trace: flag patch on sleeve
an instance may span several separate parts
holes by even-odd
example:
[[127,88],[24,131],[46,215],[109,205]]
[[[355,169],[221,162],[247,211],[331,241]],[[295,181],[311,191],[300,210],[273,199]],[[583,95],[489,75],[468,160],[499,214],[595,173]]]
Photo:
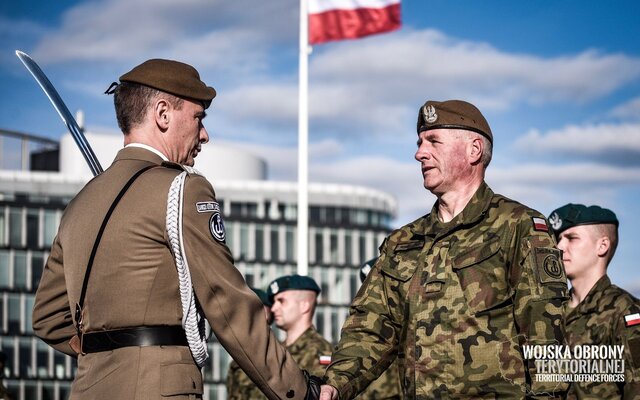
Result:
[[533,220],[534,230],[548,232],[549,230],[546,220],[544,218],[534,217],[531,219]]
[[636,314],[632,314],[624,316],[625,322],[625,326],[628,327],[634,326],[640,324],[640,313],[634,313]]
[[331,356],[324,356],[324,355],[319,357],[319,361],[321,365],[329,365],[331,362]]

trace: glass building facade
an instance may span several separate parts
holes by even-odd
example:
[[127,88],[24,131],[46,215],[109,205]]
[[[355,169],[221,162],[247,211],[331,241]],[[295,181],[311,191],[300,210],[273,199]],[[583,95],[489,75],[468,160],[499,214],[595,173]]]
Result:
[[[33,335],[31,321],[35,292],[64,208],[87,180],[66,178],[54,173],[0,170],[0,349],[7,357],[3,381],[16,400],[55,400],[67,398],[75,370],[75,360],[54,350]],[[359,265],[378,255],[378,248],[387,233],[397,208],[394,199],[385,193],[355,186],[311,184],[309,191],[309,273],[322,287],[315,316],[315,327],[329,341],[336,343],[351,300],[359,288]],[[296,273],[296,234],[297,226],[296,187],[294,183],[265,181],[221,182],[215,184],[224,217],[228,244],[234,256],[237,266],[249,285],[265,289],[270,281],[280,276]],[[204,369],[205,388],[204,399],[226,399],[225,378],[230,357],[213,337],[208,344],[210,357]]]

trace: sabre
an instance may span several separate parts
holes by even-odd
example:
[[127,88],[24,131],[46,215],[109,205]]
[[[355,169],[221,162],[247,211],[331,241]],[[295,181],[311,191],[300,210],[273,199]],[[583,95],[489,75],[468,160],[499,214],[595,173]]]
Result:
[[85,136],[55,88],[41,69],[33,59],[28,54],[16,49],[16,55],[35,79],[46,95],[49,99],[68,129],[89,166],[94,176],[104,172],[97,158]]

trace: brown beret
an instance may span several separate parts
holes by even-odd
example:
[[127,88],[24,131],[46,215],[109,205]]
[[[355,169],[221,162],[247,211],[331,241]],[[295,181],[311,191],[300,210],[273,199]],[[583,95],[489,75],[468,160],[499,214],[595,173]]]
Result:
[[209,107],[213,98],[217,95],[214,88],[208,86],[200,80],[200,76],[197,70],[193,67],[187,64],[173,60],[157,59],[150,59],[135,67],[130,71],[120,77],[120,82],[131,82],[140,84],[181,97],[202,101],[205,109]]
[[442,102],[433,101],[429,100],[420,108],[417,123],[417,133],[427,130],[438,129],[460,129],[474,131],[488,138],[492,144],[493,138],[491,130],[486,120],[479,110],[473,105],[467,102],[459,100],[449,100]]

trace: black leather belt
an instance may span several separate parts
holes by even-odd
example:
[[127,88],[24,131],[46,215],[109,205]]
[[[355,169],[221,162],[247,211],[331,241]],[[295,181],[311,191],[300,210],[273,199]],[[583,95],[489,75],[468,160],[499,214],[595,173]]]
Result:
[[124,347],[136,346],[140,347],[151,346],[189,346],[182,326],[142,326],[115,330],[86,333],[82,335],[82,353],[93,353],[113,350]]

